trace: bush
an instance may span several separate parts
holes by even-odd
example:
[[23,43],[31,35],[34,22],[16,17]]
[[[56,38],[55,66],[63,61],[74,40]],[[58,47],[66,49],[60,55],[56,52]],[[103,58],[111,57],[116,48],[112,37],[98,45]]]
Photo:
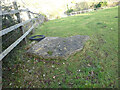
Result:
[[81,3],[76,3],[75,8],[77,11],[84,10],[88,9],[89,7],[87,2],[79,2]]
[[98,8],[102,7],[107,6],[107,2],[99,2],[98,4],[94,6],[94,8]]
[[74,9],[69,9],[68,8],[67,13],[71,13],[73,10]]
[[107,2],[101,2],[101,7],[107,6]]

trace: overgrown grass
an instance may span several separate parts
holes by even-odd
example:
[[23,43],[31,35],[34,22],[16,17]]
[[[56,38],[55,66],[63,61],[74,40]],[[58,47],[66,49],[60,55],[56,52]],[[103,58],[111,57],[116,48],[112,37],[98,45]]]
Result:
[[45,60],[28,56],[25,53],[25,49],[27,46],[23,47],[24,49],[19,50],[11,56],[11,60],[9,57],[9,60],[4,60],[3,71],[3,87],[28,87],[35,88],[33,87],[40,88],[60,88],[58,87],[67,88],[99,88],[117,88],[118,86],[118,53],[118,18],[114,18],[119,15],[118,14],[118,7],[114,7],[109,9],[101,10],[95,12],[91,12],[86,14],[68,17],[49,21],[49,22],[44,23],[44,25],[40,26],[36,29],[35,35],[41,34],[42,35],[54,37],[65,37],[77,35],[89,35],[91,39],[86,43],[83,50],[71,56],[66,60]]

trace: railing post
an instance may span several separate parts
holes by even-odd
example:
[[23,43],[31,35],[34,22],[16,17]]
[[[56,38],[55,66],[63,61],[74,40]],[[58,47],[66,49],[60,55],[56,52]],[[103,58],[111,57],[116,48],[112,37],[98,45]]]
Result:
[[[31,16],[29,10],[27,8],[28,12],[27,10],[28,18],[31,19]],[[31,20],[31,27],[34,23],[33,20],[32,22]],[[32,32],[33,34],[35,30],[33,28]]]
[[[20,17],[20,12],[15,14],[17,18],[18,23],[21,23],[22,21],[22,19]],[[14,1],[13,4],[15,10],[18,10],[17,2]],[[25,32],[23,26],[20,26],[21,34],[23,35]],[[25,45],[27,43],[27,39],[25,37],[24,42],[25,40]]]
[[[0,90],[2,90],[2,61],[0,61]],[[2,16],[0,16],[0,32],[2,29]],[[1,1],[0,2],[0,14],[2,14]],[[2,53],[2,45],[0,45],[0,53]],[[0,36],[0,43],[2,43],[2,36]]]

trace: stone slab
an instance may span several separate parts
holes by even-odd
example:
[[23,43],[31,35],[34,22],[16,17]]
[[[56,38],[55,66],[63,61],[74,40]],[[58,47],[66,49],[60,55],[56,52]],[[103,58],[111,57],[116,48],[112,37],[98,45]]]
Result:
[[69,55],[70,56],[72,54],[77,52],[78,51],[82,50],[83,47],[85,42],[89,39],[89,36],[77,35],[75,36],[63,38],[59,37],[47,37],[45,38],[41,41],[32,46],[27,52],[27,54],[39,57],[45,59],[67,59]]

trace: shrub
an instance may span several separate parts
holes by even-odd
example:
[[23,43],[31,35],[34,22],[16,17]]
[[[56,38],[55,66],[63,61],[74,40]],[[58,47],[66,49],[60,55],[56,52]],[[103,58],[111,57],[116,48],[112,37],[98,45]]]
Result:
[[107,2],[99,2],[98,4],[94,5],[94,8],[98,8],[102,7],[107,6]]
[[107,2],[101,2],[101,7],[107,6]]
[[78,2],[80,3],[76,3],[75,8],[77,11],[84,10],[88,9],[89,7],[87,2]]
[[74,9],[69,9],[68,8],[67,13],[71,13],[73,10]]

